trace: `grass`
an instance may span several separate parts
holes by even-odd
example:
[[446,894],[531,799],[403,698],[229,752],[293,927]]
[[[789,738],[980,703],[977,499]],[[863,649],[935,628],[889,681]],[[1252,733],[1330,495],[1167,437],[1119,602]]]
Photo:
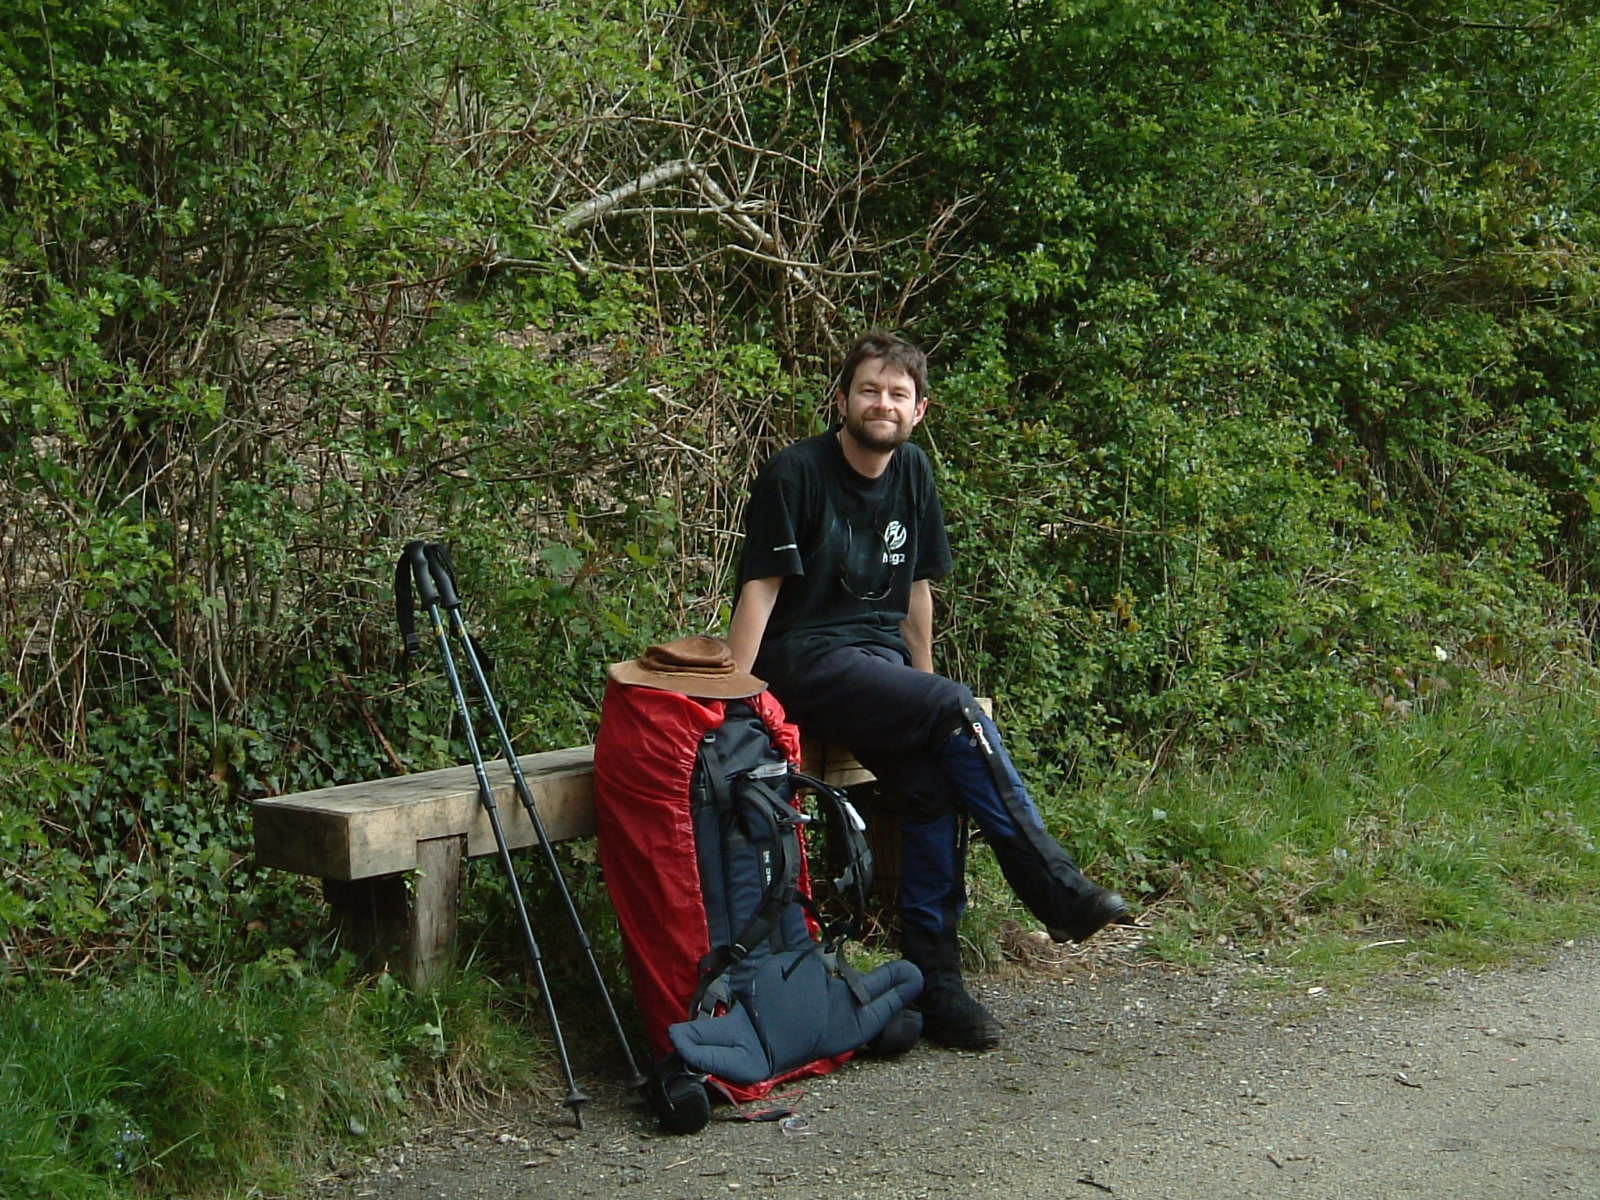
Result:
[[[1405,960],[1433,965],[1501,962],[1594,929],[1600,916],[1600,691],[1592,685],[1504,690],[1481,686],[1435,707],[1351,730],[1310,747],[1261,749],[1148,777],[1108,779],[1066,798],[1046,815],[1094,876],[1123,890],[1149,913],[1148,953],[1186,965],[1247,957],[1287,979],[1353,979]],[[991,868],[979,885],[989,921],[1019,915]]]
[[285,951],[247,967],[210,974],[143,975],[123,982],[16,989],[0,1009],[0,1196],[53,1198],[254,1194],[292,1186],[330,1147],[384,1135],[410,1102],[468,1102],[476,1092],[528,1085],[545,1052],[506,1023],[486,980],[466,974],[427,994],[413,994],[388,975],[356,980],[343,962],[316,973]]

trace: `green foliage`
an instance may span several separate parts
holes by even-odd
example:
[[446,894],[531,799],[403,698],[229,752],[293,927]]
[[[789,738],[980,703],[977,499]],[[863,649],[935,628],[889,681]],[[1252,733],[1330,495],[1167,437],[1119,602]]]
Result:
[[[991,696],[1049,818],[1088,867],[1164,915],[1157,951],[1193,959],[1252,943],[1277,962],[1328,964],[1351,936],[1458,958],[1592,925],[1600,822],[1586,785],[1597,537],[1600,23],[1576,6],[1518,0],[1326,5],[1305,0],[958,0],[758,6],[709,3],[261,4],[7,3],[0,38],[0,716],[0,1192],[97,1196],[247,1179],[385,1117],[419,1068],[446,1102],[526,1056],[500,1039],[498,1012],[540,1006],[526,982],[487,1002],[309,970],[323,917],[308,885],[252,866],[248,799],[457,762],[461,733],[431,645],[403,672],[389,589],[398,548],[415,536],[448,543],[519,749],[589,741],[608,664],[661,637],[724,626],[746,481],[772,448],[820,426],[828,366],[858,324],[903,327],[934,352],[934,407],[921,435],[936,459],[959,567],[939,588],[940,665]],[[499,878],[475,868],[466,887],[465,932],[496,964],[517,960]],[[609,977],[622,977],[598,871],[581,846],[562,850]],[[36,982],[67,967],[105,978],[52,988]],[[989,921],[1006,900],[979,880]],[[1559,678],[1570,699],[1522,685]]]
[[1053,803],[1049,820],[1063,824],[1097,872],[1142,895],[1157,918],[1152,945],[1158,954],[1186,960],[1233,954],[1238,946],[1269,966],[1298,970],[1371,970],[1395,954],[1351,966],[1361,944],[1404,947],[1400,954],[1443,961],[1481,961],[1592,927],[1600,885],[1600,807],[1589,771],[1597,727],[1592,669],[1572,663],[1552,669],[1552,683],[1542,688],[1483,687],[1467,672],[1451,672],[1416,709],[1290,749],[1254,749],[1213,765],[1191,763],[1157,778],[1108,779]]
[[331,1144],[363,1142],[389,1128],[394,1117],[418,1101],[465,1103],[528,1081],[538,1049],[505,1025],[488,985],[465,975],[428,994],[415,994],[387,975],[360,984],[341,961],[317,970],[285,949],[238,971],[208,975],[139,976],[118,986],[95,983],[12,989],[0,1013],[0,1195],[83,1197],[196,1194],[249,1184],[267,1188],[291,1183],[295,1169]]
[[[534,853],[526,863],[519,860],[519,886],[534,922],[546,977],[569,1044],[603,1049],[619,1076],[625,1068],[584,947],[566,916],[566,905],[542,856]],[[518,1013],[522,1024],[541,1029],[547,1019],[544,998],[530,965],[503,870],[491,857],[469,860],[461,889],[461,924],[457,935],[465,956],[504,981],[500,1003]],[[644,1030],[626,987],[629,976],[619,926],[601,875],[594,840],[584,839],[555,845],[563,878],[619,1018],[636,1046],[645,1044]]]
[[519,747],[567,746],[591,737],[606,664],[661,636],[722,626],[746,480],[772,447],[818,426],[827,366],[857,323],[903,326],[934,351],[934,409],[922,432],[938,463],[959,564],[940,592],[941,665],[1001,700],[1008,735],[1043,793],[1109,767],[1142,772],[1245,745],[1293,746],[1424,703],[1445,658],[1513,674],[1587,638],[1595,589],[1597,179],[1600,25],[1579,10],[1521,0],[1411,6],[1065,0],[763,6],[607,4],[137,4],[11,4],[0,46],[0,776],[7,962],[33,970],[93,949],[201,964],[307,938],[306,893],[249,865],[247,799],[453,762],[460,734],[430,650],[402,675],[388,592],[395,553],[413,536],[449,542]]
[[648,18],[640,5],[457,8],[305,5],[134,8],[107,2],[17,8],[0,62],[0,492],[3,496],[5,778],[6,922],[23,963],[94,943],[200,962],[252,952],[246,929],[281,937],[306,918],[296,888],[250,869],[247,798],[454,762],[451,705],[427,658],[409,680],[399,675],[389,582],[400,544],[417,535],[454,545],[473,619],[503,664],[499,680],[528,749],[586,740],[605,664],[659,635],[716,621],[729,546],[683,546],[685,522],[710,523],[682,499],[697,481],[651,453],[641,431],[673,430],[689,455],[716,430],[683,399],[725,377],[738,396],[776,377],[772,354],[662,317],[626,273],[594,274],[559,248],[550,214],[527,209],[594,133],[567,117],[616,94],[659,108],[673,93],[634,45]]
[[[991,692],[1021,701],[1023,723],[1062,743],[1062,761],[1110,749],[1156,761],[1172,746],[1289,738],[1409,697],[1434,648],[1484,647],[1514,663],[1587,603],[1594,412],[1592,301],[1595,273],[1592,21],[1537,5],[1449,6],[1449,11],[1234,3],[1015,5],[969,0],[936,6],[922,24],[845,65],[848,91],[892,126],[891,144],[917,153],[930,188],[977,203],[966,254],[910,322],[940,360],[929,437],[941,452],[963,565],[948,600],[955,629],[947,653]],[[926,223],[925,198],[907,192],[889,222]]]

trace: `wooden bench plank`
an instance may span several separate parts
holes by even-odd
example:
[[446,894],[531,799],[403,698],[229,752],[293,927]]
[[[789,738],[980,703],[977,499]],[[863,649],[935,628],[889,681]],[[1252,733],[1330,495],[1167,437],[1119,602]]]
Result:
[[[492,827],[479,802],[475,769],[467,765],[262,799],[254,802],[255,849],[259,864],[327,879],[350,881],[415,870],[418,843],[441,837],[466,836],[469,857],[495,853]],[[594,833],[593,790],[593,747],[589,746],[518,756],[549,838],[555,842]],[[536,843],[533,827],[516,795],[508,765],[498,760],[487,768],[509,847],[520,850]]]
[[[255,800],[253,804],[256,857],[259,864],[326,879],[350,881],[416,870],[419,843],[440,837],[465,836],[469,858],[496,852],[490,821],[479,803],[475,769],[466,765]],[[520,755],[518,759],[551,841],[560,841],[594,834],[593,746]],[[504,761],[495,761],[487,770],[509,846],[514,850],[535,845],[534,829],[515,793],[510,771]],[[804,757],[806,771],[844,788],[874,779],[847,751],[807,742]]]

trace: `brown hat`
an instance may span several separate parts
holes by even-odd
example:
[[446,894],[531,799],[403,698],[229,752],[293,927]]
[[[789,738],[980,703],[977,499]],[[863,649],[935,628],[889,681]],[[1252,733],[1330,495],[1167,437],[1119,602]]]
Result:
[[650,646],[638,659],[611,664],[608,676],[619,683],[656,688],[699,698],[736,699],[754,695],[766,689],[766,682],[738,669],[728,643],[721,638],[698,635]]

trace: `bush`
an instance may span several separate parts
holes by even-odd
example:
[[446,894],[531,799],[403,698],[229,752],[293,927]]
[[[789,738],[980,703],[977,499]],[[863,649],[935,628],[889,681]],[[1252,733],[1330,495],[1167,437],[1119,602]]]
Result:
[[169,5],[13,4],[0,66],[0,782],[21,799],[0,813],[7,960],[16,970],[114,950],[193,964],[250,957],[310,919],[299,891],[248,866],[248,799],[441,764],[459,743],[438,678],[397,668],[389,582],[397,550],[413,536],[450,543],[521,746],[587,741],[606,663],[661,637],[723,625],[747,478],[774,446],[819,426],[827,365],[859,323],[905,327],[935,354],[935,405],[923,431],[940,471],[959,567],[939,591],[942,665],[1004,701],[1008,731],[1030,770],[1054,785],[1090,767],[1300,740],[1419,702],[1442,654],[1513,672],[1588,637],[1594,588],[1596,192],[1596,20],[1520,0],[1417,10],[1255,3],[1034,5],[962,0],[913,6],[439,5]]

